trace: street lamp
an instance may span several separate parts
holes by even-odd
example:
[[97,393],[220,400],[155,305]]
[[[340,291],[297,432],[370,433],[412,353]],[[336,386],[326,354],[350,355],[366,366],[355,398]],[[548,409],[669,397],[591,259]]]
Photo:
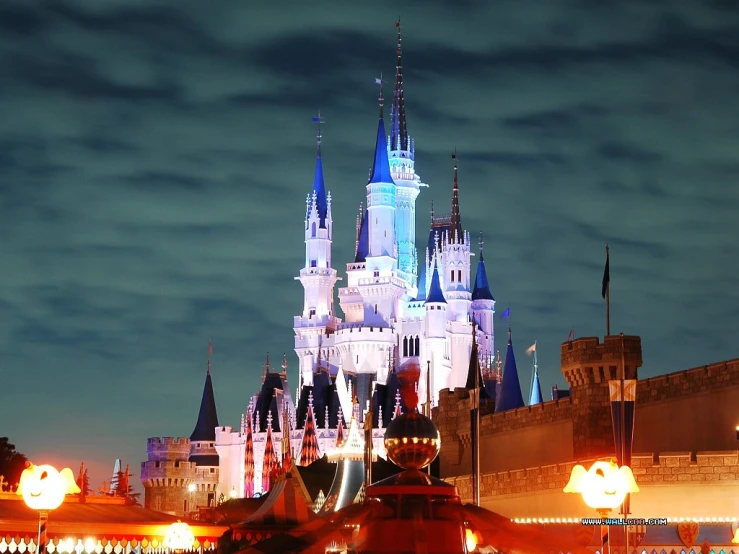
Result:
[[194,483],[190,483],[188,486],[189,496],[189,510],[187,511],[192,512],[196,510],[194,510],[193,501],[193,493],[196,491],[197,487]]
[[[577,465],[573,468],[569,482],[564,489],[564,493],[576,493],[581,494],[584,502],[590,507],[597,511],[601,518],[606,518],[611,511],[622,504],[627,494],[640,491],[634,479],[631,469],[627,466],[618,467],[612,459],[611,461],[596,461],[588,471],[581,465]],[[607,525],[604,533],[600,533],[604,539],[604,548],[607,537]]]
[[171,524],[164,539],[163,543],[164,547],[175,552],[188,551],[192,550],[195,542],[194,536],[188,524],[179,520],[176,522]]
[[50,465],[42,465],[36,466],[27,462],[27,466],[22,473],[16,493],[22,497],[26,505],[39,513],[39,523],[37,543],[37,554],[43,554],[46,548],[46,529],[49,513],[60,506],[63,502],[66,494],[74,494],[82,492],[75,482],[73,473],[69,468],[65,468],[60,472]]

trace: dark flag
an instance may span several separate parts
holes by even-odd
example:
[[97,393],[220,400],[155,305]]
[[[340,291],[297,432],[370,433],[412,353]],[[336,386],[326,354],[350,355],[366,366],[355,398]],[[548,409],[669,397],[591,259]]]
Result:
[[609,254],[607,249],[607,254],[606,261],[603,278],[602,283],[602,298],[604,299],[606,298],[606,294],[608,290],[610,281],[609,260]]

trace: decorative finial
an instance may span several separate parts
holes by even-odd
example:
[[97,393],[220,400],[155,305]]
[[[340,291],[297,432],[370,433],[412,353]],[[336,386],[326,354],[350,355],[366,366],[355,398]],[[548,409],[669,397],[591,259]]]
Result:
[[379,100],[380,114],[380,118],[383,118],[383,110],[384,100],[383,89],[384,81],[382,77],[382,72],[379,78],[375,79],[376,84],[379,85]]
[[508,331],[508,343],[510,346],[511,342],[511,327],[509,324]]
[[316,134],[317,142],[317,150],[319,157],[321,153],[321,146],[322,138],[321,125],[326,121],[321,117],[321,113],[319,109],[318,115],[313,117],[312,120],[317,126],[317,136]]
[[433,224],[434,216],[434,202],[432,198],[431,202],[431,206],[430,213],[432,222]]
[[454,162],[454,188],[458,190],[458,165],[456,147],[455,147],[454,151],[452,154],[452,159]]
[[209,339],[208,346],[207,370],[207,374],[210,375],[211,373],[211,357],[213,352],[212,343],[211,339]]
[[479,234],[479,239],[478,243],[479,247],[479,251],[482,252],[483,250],[484,241],[483,240],[483,233],[481,230]]
[[285,352],[284,354],[283,352],[283,358],[281,368],[282,366],[283,373],[285,373],[286,375],[288,365]]

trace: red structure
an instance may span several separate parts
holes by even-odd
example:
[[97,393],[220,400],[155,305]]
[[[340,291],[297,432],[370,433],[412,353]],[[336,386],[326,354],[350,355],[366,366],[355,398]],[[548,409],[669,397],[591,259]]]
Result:
[[252,412],[252,403],[250,402],[246,417],[246,440],[245,445],[244,470],[244,492],[245,498],[252,498],[254,495],[254,477],[255,473],[253,439]]
[[304,426],[299,459],[299,465],[304,467],[309,465],[316,461],[320,458],[318,441],[317,440],[313,409],[313,398],[311,392],[309,397],[306,421]]

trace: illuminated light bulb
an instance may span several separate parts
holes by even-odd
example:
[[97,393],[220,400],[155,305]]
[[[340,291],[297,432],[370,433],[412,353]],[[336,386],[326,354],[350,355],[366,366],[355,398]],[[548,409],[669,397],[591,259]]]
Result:
[[423,441],[422,441],[424,445],[427,444],[428,444],[428,439],[426,438],[424,438]]
[[416,444],[418,443],[418,439],[417,437],[413,437],[412,440],[413,443]]
[[407,437],[403,437],[402,440],[403,444],[406,444],[408,441]]
[[467,528],[465,531],[465,544],[468,552],[473,552],[476,548],[477,544],[477,538],[475,534],[471,529]]
[[92,553],[95,549],[97,545],[97,541],[95,539],[91,538],[87,538],[85,541],[85,551],[88,553]]

